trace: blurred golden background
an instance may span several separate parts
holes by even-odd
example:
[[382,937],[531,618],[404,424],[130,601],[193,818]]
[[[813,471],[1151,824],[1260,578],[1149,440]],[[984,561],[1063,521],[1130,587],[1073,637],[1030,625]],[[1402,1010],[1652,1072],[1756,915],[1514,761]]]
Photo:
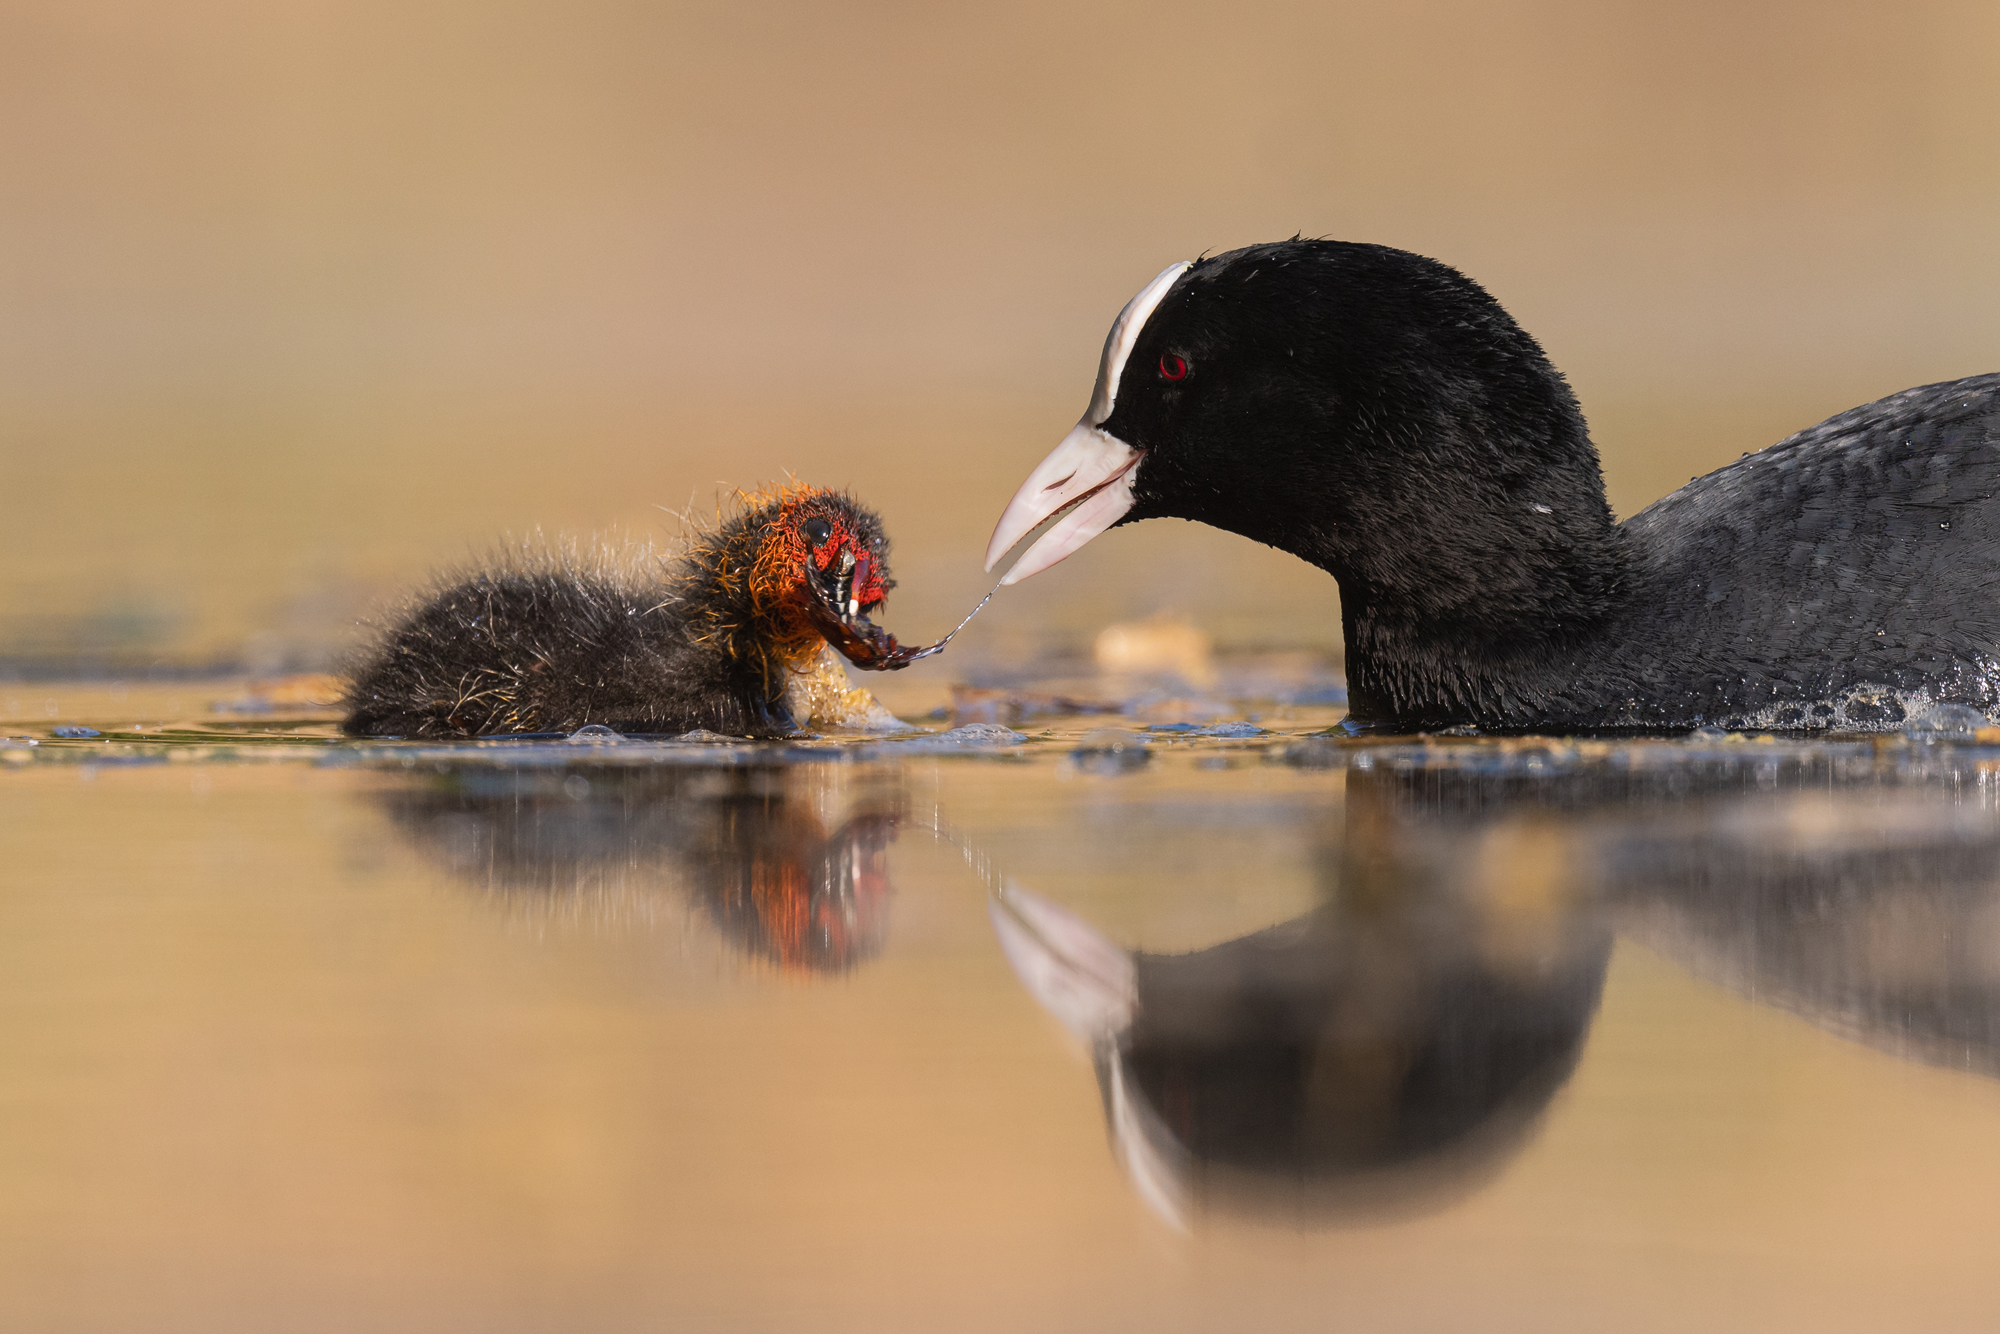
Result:
[[[1386,242],[1444,258],[1490,287],[1570,374],[1591,416],[1619,513],[1827,414],[1909,385],[2000,369],[2000,9],[1987,2],[1323,4],[732,5],[6,1],[0,11],[0,671],[18,676],[315,668],[331,662],[372,606],[507,532],[607,530],[672,537],[671,511],[785,474],[852,488],[887,517],[903,582],[885,620],[908,640],[940,634],[987,587],[978,559],[997,510],[1087,400],[1100,340],[1122,302],[1168,261],[1298,232]],[[1232,647],[1337,647],[1334,585],[1290,558],[1184,524],[1128,529],[998,600],[942,669],[1076,648],[1106,620],[1180,611]]]

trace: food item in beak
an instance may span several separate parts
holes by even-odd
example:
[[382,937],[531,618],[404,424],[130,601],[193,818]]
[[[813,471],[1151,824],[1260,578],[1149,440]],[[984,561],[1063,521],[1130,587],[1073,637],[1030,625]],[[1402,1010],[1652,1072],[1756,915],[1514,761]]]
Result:
[[899,670],[916,661],[941,652],[955,635],[988,603],[993,595],[990,591],[956,628],[934,643],[918,649],[900,645],[894,636],[868,619],[852,591],[857,584],[867,585],[870,557],[864,553],[838,572],[811,570],[807,575],[814,598],[809,605],[815,625],[835,649],[852,664],[866,670]]

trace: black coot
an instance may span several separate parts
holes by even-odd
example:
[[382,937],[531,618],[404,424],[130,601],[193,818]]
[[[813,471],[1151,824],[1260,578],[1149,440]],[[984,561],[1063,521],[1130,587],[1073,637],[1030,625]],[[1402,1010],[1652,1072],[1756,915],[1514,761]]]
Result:
[[603,556],[542,552],[450,583],[420,602],[394,625],[350,679],[344,728],[349,734],[430,738],[572,731],[593,723],[624,732],[677,734],[698,728],[730,735],[783,736],[795,728],[785,694],[793,676],[832,643],[854,664],[876,670],[897,668],[925,652],[904,649],[867,618],[888,593],[887,543],[878,517],[843,494],[795,486],[760,500],[715,529],[697,535],[683,556],[650,568],[627,568]]
[[1585,420],[1569,387],[1538,346],[1481,287],[1439,262],[1381,246],[1293,239],[1169,268],[1127,305],[1108,338],[1090,411],[1017,493],[994,533],[988,567],[1045,518],[1070,510],[1010,571],[1009,583],[1046,568],[1114,524],[1165,516],[1199,520],[1293,553],[1333,574],[1340,586],[1353,721],[1392,729],[1603,730],[1728,726],[1885,728],[1950,701],[1992,711],[2000,698],[2000,374],[1913,389],[1842,414],[1688,485],[1622,524],[1612,520]]

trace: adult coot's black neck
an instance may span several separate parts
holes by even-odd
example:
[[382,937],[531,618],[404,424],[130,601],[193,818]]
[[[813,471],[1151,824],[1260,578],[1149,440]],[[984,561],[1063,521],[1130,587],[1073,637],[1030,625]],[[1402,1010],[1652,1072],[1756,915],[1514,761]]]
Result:
[[1168,516],[1203,521],[1296,554],[1334,574],[1341,589],[1354,717],[1426,726],[1534,715],[1535,693],[1611,610],[1625,565],[1624,545],[1605,500],[1597,458],[1574,394],[1534,341],[1477,284],[1441,263],[1383,246],[1297,240],[1234,251],[1163,275],[1127,309],[1107,346],[1092,411],[1015,499],[994,540],[1011,545],[1021,521],[1088,497],[1019,563],[1030,574],[1114,523]]

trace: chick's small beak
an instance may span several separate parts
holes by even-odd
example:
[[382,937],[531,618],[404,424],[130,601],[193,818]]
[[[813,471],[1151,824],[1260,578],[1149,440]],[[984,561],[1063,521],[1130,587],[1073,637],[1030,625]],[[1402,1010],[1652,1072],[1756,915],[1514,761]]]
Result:
[[813,596],[840,622],[850,626],[860,617],[860,608],[856,593],[857,587],[867,584],[868,558],[865,554],[858,557],[851,549],[844,549],[822,570],[808,561],[806,567],[808,586]]
[[862,592],[876,585],[872,577],[874,562],[870,553],[844,549],[822,569],[807,561],[808,610],[826,640],[854,665],[870,670],[896,670],[928,652],[902,648],[883,628],[872,623],[862,611]]
[[1004,510],[986,551],[986,569],[991,570],[1012,546],[1041,523],[1066,510],[1066,514],[1023,554],[1000,582],[1012,585],[1061,561],[1121,519],[1134,505],[1133,483],[1144,456],[1140,451],[1085,420],[1077,425],[1033,471]]
[[825,639],[853,665],[868,670],[897,670],[942,651],[965,622],[937,642],[920,648],[901,646],[892,634],[867,619],[862,598],[872,596],[866,607],[879,606],[886,583],[876,578],[875,560],[870,552],[845,550],[822,571],[808,560],[806,611]]

